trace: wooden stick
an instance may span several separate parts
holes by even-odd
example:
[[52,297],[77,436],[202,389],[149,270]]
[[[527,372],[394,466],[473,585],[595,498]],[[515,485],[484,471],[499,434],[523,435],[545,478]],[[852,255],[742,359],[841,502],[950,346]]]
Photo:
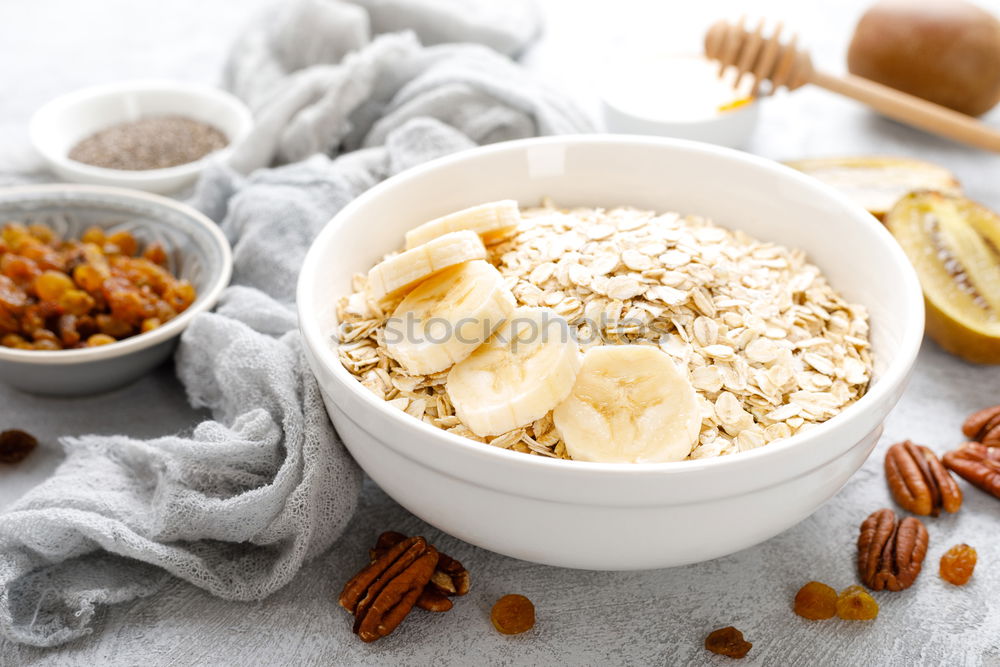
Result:
[[885,116],[924,130],[973,146],[1000,153],[1000,131],[972,117],[864,78],[852,75],[836,76],[814,70],[809,78],[811,83],[861,102]]

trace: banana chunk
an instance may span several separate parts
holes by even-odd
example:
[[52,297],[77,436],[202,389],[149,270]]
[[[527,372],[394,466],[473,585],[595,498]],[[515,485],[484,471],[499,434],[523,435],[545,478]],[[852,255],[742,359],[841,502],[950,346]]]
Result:
[[384,334],[388,352],[411,374],[424,375],[439,372],[468,357],[510,317],[515,308],[515,299],[498,270],[486,261],[474,260],[445,269],[426,279],[405,297],[387,321]]
[[698,437],[702,421],[695,391],[667,354],[653,346],[623,345],[594,347],[587,351],[575,384],[568,398],[556,407],[553,414],[555,425],[563,437],[568,452],[574,460],[598,462],[661,462],[682,460],[690,453]]
[[542,417],[569,395],[580,367],[579,350],[576,340],[571,336],[568,323],[554,311],[546,308],[522,307],[515,309],[509,320],[483,345],[465,360],[455,365],[448,374],[446,389],[459,419],[478,436],[498,435],[528,424]]
[[423,224],[406,233],[405,238],[406,249],[414,248],[442,235],[457,231],[468,230],[478,234],[487,245],[500,241],[514,231],[519,224],[521,219],[517,202],[512,200],[505,200],[479,205],[449,214]]
[[423,279],[445,268],[468,261],[486,259],[486,249],[478,235],[471,231],[459,231],[440,236],[418,246],[386,259],[372,268],[368,274],[368,288],[373,298],[377,300],[399,293],[414,286]]

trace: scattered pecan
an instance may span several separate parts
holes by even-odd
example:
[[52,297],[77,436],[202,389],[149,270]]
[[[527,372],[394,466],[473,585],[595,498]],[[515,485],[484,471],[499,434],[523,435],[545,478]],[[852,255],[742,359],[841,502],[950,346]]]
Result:
[[451,596],[456,595],[461,596],[467,594],[470,589],[470,577],[468,572],[460,562],[442,553],[429,585],[434,587],[440,594]]
[[893,497],[900,506],[914,514],[939,516],[941,508],[950,513],[958,511],[962,502],[962,493],[954,479],[932,450],[924,446],[917,445],[910,441],[894,444],[887,452],[884,463],[886,479]]
[[17,430],[7,430],[0,433],[0,463],[9,464],[21,463],[38,445],[37,439],[25,431]]
[[416,606],[426,611],[435,612],[445,612],[451,610],[454,604],[451,599],[433,588],[428,584],[421,593],[416,602]]
[[922,522],[914,517],[906,517],[898,522],[892,509],[880,509],[873,513],[862,523],[858,540],[858,570],[862,582],[873,590],[901,591],[912,585],[920,572],[928,545],[928,533]]
[[970,415],[963,424],[962,431],[970,440],[982,443],[987,446],[1000,446],[1000,405],[986,408]]
[[384,551],[347,583],[340,595],[339,604],[355,615],[354,632],[365,642],[374,641],[393,632],[412,609],[432,576],[439,558],[438,552],[421,537],[412,537],[401,541]]
[[[417,606],[428,611],[446,611],[452,608],[452,601],[446,600],[446,596],[464,595],[468,593],[470,588],[470,577],[468,572],[459,561],[439,551],[439,560],[436,568],[427,587],[428,591],[418,599]],[[379,536],[375,545],[369,552],[372,561],[392,546],[407,538],[403,534],[393,531],[386,531]]]
[[956,450],[946,453],[943,458],[944,465],[970,483],[1000,499],[1000,447],[989,447],[981,443],[974,443],[970,442],[962,445]]

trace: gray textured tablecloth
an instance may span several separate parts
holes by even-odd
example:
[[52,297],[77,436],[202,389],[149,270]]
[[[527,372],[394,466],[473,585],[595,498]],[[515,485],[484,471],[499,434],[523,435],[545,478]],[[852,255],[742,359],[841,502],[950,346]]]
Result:
[[[889,419],[878,451],[842,492],[802,524],[761,545],[709,563],[668,570],[626,573],[581,572],[535,565],[497,556],[437,533],[397,506],[369,481],[359,511],[346,533],[344,548],[311,564],[286,588],[262,603],[244,604],[221,601],[179,581],[157,596],[103,613],[101,633],[50,652],[0,642],[0,665],[143,664],[580,664],[730,664],[726,659],[707,655],[701,645],[708,630],[733,623],[755,644],[745,664],[970,664],[1000,665],[1000,503],[967,487],[967,503],[959,515],[930,520],[931,546],[925,574],[909,592],[878,595],[883,611],[875,624],[801,621],[789,611],[796,587],[813,577],[840,587],[855,582],[852,554],[858,523],[869,511],[889,503],[881,472],[881,454],[890,443],[908,436],[941,451],[960,441],[959,424],[968,411],[1000,400],[1000,369],[966,365],[926,342],[908,391]],[[226,0],[180,0],[159,4],[106,0],[98,17],[89,3],[37,0],[31,3],[0,3],[0,42],[17,63],[0,71],[6,94],[0,113],[0,165],[23,167],[32,162],[25,148],[24,124],[33,109],[57,92],[107,80],[152,75],[211,80],[242,20]],[[954,170],[973,197],[1000,209],[1000,158],[954,146],[874,117],[852,103],[813,89],[766,103],[761,125],[748,149],[775,159],[850,153],[887,153],[931,158]],[[347,617],[331,601],[375,534],[386,527],[424,534],[464,562],[474,574],[474,589],[452,612],[411,621],[390,638],[369,646],[350,638]],[[32,399],[0,386],[0,424],[28,424],[43,439],[43,448],[19,468],[0,471],[0,508],[44,477],[59,462],[58,435],[88,432],[126,432],[142,438],[191,427],[202,416],[188,409],[168,367],[127,389],[82,401]],[[630,36],[696,46],[690,27],[744,10],[735,0],[681,8],[676,4],[624,0],[599,7],[554,0],[543,3],[550,20],[546,39],[527,62],[591,105],[590,67],[600,61],[602,50]],[[783,17],[801,30],[818,63],[839,69],[845,43],[862,1],[802,3],[776,0],[755,7],[761,15]],[[488,613],[491,602],[506,592],[521,592],[536,601],[537,628],[523,637],[501,637],[489,626]],[[970,586],[956,590],[936,578],[936,561],[945,548],[962,540],[980,548],[980,565]],[[239,3],[247,14],[263,0]],[[981,4],[1000,14],[1000,1]]]

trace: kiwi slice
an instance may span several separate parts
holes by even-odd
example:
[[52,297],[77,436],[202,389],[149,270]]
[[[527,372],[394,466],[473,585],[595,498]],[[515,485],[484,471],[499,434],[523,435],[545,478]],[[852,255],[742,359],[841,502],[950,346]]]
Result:
[[909,192],[924,189],[961,195],[961,186],[953,174],[946,169],[935,164],[914,159],[890,157],[844,157],[810,159],[787,162],[787,165],[813,176],[837,189],[881,220],[900,198]]
[[976,363],[1000,364],[1000,215],[959,195],[928,191],[906,194],[889,212],[885,222],[916,269],[923,289],[927,311],[926,329],[929,336],[949,352]]

